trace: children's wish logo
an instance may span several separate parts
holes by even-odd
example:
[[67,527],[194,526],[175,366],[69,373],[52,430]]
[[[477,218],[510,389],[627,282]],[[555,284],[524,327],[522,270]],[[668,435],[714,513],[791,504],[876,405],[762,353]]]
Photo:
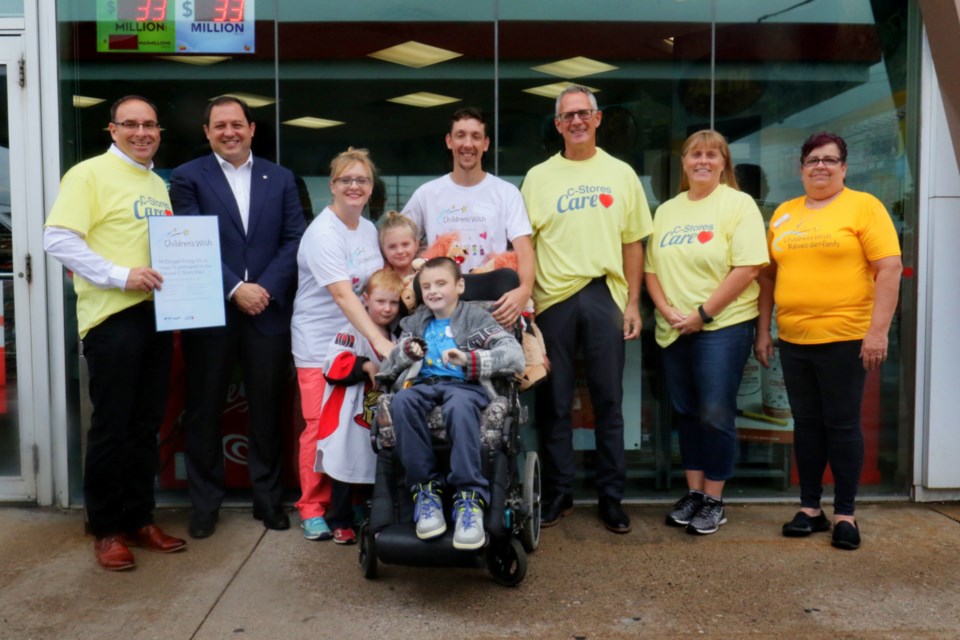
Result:
[[[792,229],[787,229],[775,235],[772,245],[772,249],[779,253],[785,250],[830,249],[839,247],[840,243],[834,238],[832,233],[823,230],[822,226],[809,224],[808,215],[799,218]],[[786,214],[773,223],[772,227],[776,229],[791,219],[790,215]]]
[[162,240],[163,246],[168,248],[172,247],[191,248],[209,247],[213,245],[213,241],[209,239],[203,239],[197,240],[189,239],[190,229],[179,230],[176,228],[171,228],[164,236]]
[[437,225],[474,225],[486,223],[486,216],[475,212],[471,212],[469,207],[465,205],[459,206],[451,206],[442,210],[437,214],[436,221]]

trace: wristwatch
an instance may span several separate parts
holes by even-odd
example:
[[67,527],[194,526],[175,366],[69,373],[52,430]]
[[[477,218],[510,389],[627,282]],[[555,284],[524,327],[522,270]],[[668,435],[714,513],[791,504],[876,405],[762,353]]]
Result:
[[708,315],[701,304],[697,309],[699,315],[704,324],[709,324],[713,322],[714,318]]

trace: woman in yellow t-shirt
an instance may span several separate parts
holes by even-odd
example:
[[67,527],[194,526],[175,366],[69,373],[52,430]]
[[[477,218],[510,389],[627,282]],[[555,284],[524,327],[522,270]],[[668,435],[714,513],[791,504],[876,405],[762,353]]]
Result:
[[830,522],[821,510],[822,477],[828,461],[835,480],[833,546],[850,550],[860,547],[860,535],[853,512],[864,455],[861,410],[866,372],[878,368],[887,357],[889,327],[896,306],[902,265],[897,234],[885,207],[871,195],[845,188],[847,148],[843,138],[823,131],[808,138],[801,148],[801,176],[806,195],[784,203],[773,214],[768,235],[771,263],[760,275],[761,290],[756,355],[765,367],[773,351],[770,324],[775,302],[781,362],[788,396],[794,418],[794,450],[800,482],[801,509],[783,528],[783,536],[798,537],[830,529]]
[[768,260],[762,217],[752,197],[739,191],[726,139],[716,131],[706,130],[692,134],[684,143],[681,154],[683,172],[678,195],[658,208],[646,250],[645,283],[656,308],[656,340],[662,348],[666,382],[675,412],[683,465],[689,492],[677,502],[665,521],[671,526],[685,526],[690,533],[711,534],[726,522],[722,494],[725,481],[732,476],[737,452],[735,423],[737,392],[753,340],[759,288],[755,278]]

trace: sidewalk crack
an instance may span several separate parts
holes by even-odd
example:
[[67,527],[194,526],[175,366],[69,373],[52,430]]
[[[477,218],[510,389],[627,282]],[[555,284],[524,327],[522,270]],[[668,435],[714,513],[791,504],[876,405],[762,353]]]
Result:
[[253,554],[262,542],[268,529],[264,528],[260,536],[234,572],[205,614],[197,627],[188,640],[194,640],[202,629],[205,624],[224,596],[249,561]]

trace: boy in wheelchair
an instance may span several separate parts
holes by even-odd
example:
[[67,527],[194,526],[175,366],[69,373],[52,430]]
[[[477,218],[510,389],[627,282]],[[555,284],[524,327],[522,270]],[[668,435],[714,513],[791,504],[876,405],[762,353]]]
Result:
[[488,482],[481,472],[480,413],[492,400],[492,387],[488,383],[492,376],[523,373],[524,360],[520,344],[488,312],[478,306],[459,301],[465,286],[458,263],[448,257],[433,258],[423,265],[418,276],[424,302],[412,315],[402,320],[400,341],[382,365],[376,379],[399,390],[392,399],[391,412],[396,438],[396,450],[406,472],[406,482],[415,496],[414,517],[418,539],[427,540],[441,536],[447,529],[441,498],[445,483],[437,468],[426,416],[435,406],[441,406],[451,445],[450,470],[445,484],[455,490],[453,546],[458,549],[478,549],[485,543],[483,508],[490,500]]

